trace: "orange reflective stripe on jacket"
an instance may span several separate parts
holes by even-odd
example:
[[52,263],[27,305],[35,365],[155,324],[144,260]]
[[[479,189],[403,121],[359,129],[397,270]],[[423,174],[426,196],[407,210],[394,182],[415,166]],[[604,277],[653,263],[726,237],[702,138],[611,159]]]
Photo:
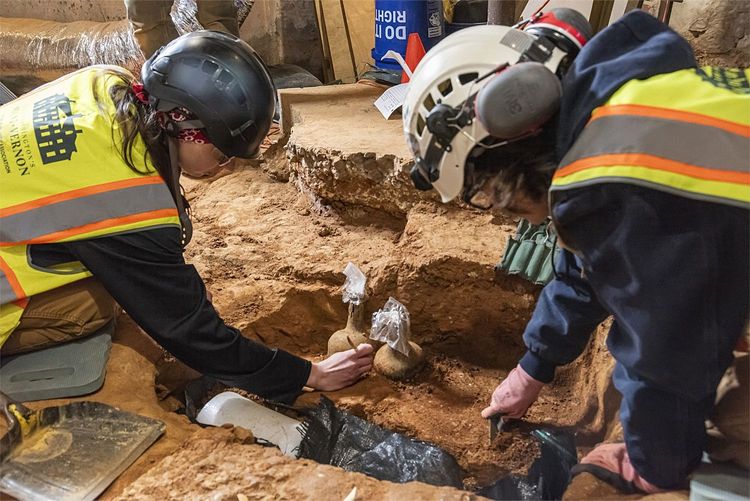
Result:
[[593,111],[592,117],[562,161],[554,176],[550,193],[600,183],[625,183],[639,185],[695,199],[745,207],[750,205],[750,94],[712,86],[696,69],[677,71],[668,78],[662,75],[643,81],[631,81],[613,95],[609,102]]
[[611,105],[598,108],[592,113],[591,122],[602,117],[616,115],[622,116],[629,115],[644,117],[651,117],[692,123],[714,127],[725,130],[729,132],[747,137],[750,137],[750,126],[726,120],[697,113],[678,110],[663,107],[636,105]]

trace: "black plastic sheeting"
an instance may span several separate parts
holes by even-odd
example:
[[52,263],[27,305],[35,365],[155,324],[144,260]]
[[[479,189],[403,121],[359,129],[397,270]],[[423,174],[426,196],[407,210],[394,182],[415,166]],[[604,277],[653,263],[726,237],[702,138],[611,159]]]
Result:
[[319,405],[307,411],[306,432],[300,447],[299,457],[314,460],[320,463],[334,465],[350,471],[363,473],[378,479],[401,483],[416,481],[438,486],[451,486],[461,489],[463,473],[459,465],[451,455],[432,444],[411,439],[403,435],[385,429],[336,408],[332,401],[322,396]]
[[[400,483],[418,481],[437,486],[450,486],[463,489],[463,472],[455,459],[449,454],[433,444],[411,439],[401,434],[388,430],[338,409],[331,400],[323,396],[316,407],[302,410],[283,405],[273,404],[275,410],[302,416],[306,430],[297,457],[340,467],[348,471],[363,473],[378,479]],[[569,483],[571,469],[578,462],[573,434],[567,431],[540,428],[532,431],[530,435],[540,442],[540,455],[533,463],[527,476],[509,475],[476,493],[494,500],[511,500],[532,501],[561,499]],[[198,410],[208,399],[208,395],[216,393],[226,386],[214,379],[205,376],[188,384],[185,393],[185,413],[193,421]]]
[[526,476],[510,475],[501,479],[494,484],[479,490],[477,494],[496,500],[518,500],[529,501],[561,499],[570,481],[570,471],[577,462],[577,457],[574,436],[568,432],[537,429],[530,434],[541,443],[541,456],[535,460]]

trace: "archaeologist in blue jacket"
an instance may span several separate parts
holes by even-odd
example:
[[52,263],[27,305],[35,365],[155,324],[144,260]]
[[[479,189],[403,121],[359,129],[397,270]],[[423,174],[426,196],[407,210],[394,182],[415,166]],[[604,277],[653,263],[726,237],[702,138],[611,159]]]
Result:
[[[445,203],[458,196],[477,208],[516,214],[538,224],[551,217],[563,249],[556,264],[556,278],[544,288],[523,337],[528,351],[497,388],[482,415],[520,418],[554,376],[556,367],[573,361],[582,353],[597,325],[610,315],[615,318],[606,343],[616,362],[612,381],[622,396],[620,415],[625,443],[599,444],[574,471],[588,471],[623,490],[649,492],[684,487],[688,475],[700,462],[706,443],[705,420],[713,409],[717,385],[733,359],[733,351],[747,324],[750,299],[750,85],[747,71],[697,67],[690,45],[675,32],[644,12],[634,10],[590,40],[590,29],[580,15],[560,8],[532,21],[522,32],[502,27],[480,27],[474,37],[453,35],[434,48],[416,70],[404,108],[404,129],[416,160],[411,175],[417,188],[437,190]],[[452,90],[445,95],[445,80],[450,79]]]

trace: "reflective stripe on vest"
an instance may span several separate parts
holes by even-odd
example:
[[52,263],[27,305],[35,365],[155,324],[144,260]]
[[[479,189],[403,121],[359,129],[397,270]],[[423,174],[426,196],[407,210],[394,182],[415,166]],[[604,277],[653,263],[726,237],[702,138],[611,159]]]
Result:
[[4,304],[17,301],[27,297],[25,292],[18,281],[14,272],[3,258],[0,256],[0,304]]
[[28,303],[28,299],[15,274],[6,261],[0,256],[0,346],[3,344],[9,335],[18,324],[21,316],[25,308]]
[[139,135],[134,139],[131,158],[137,172],[130,168],[122,158],[120,125],[114,121],[115,109],[110,93],[114,85],[123,83],[123,70],[99,66],[82,69],[34,90],[0,108],[0,274],[0,345],[17,325],[29,297],[92,276],[80,263],[68,263],[45,268],[31,262],[29,245],[81,240],[127,232],[140,231],[166,226],[181,227],[171,192],[148,159],[145,143]]
[[712,83],[703,71],[691,69],[659,76],[643,81],[631,81],[618,90],[606,104],[593,112],[591,119],[561,163],[553,178],[551,192],[608,182],[636,184],[695,199],[745,207],[750,203],[750,85],[746,92],[727,89]]
[[167,217],[176,213],[172,197],[159,176],[145,176],[140,178],[119,181],[66,192],[6,208],[0,208],[0,246],[10,246],[20,244],[45,243],[71,240],[82,234],[89,234],[95,230],[162,217]]

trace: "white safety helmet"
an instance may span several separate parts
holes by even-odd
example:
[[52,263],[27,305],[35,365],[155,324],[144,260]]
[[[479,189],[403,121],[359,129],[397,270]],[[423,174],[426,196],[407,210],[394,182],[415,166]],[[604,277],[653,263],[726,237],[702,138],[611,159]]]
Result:
[[[505,26],[489,25],[470,27],[448,36],[427,53],[414,71],[403,107],[404,134],[416,161],[410,176],[417,188],[423,190],[436,189],[445,203],[453,199],[464,189],[464,167],[469,156],[478,147],[497,147],[528,136],[557,112],[561,93],[559,76],[591,34],[590,26],[582,15],[569,9],[555,9],[552,13],[537,18],[552,19],[554,30],[532,24],[536,30],[523,31]],[[575,27],[566,30],[567,22],[559,22],[558,18],[573,19]]]

